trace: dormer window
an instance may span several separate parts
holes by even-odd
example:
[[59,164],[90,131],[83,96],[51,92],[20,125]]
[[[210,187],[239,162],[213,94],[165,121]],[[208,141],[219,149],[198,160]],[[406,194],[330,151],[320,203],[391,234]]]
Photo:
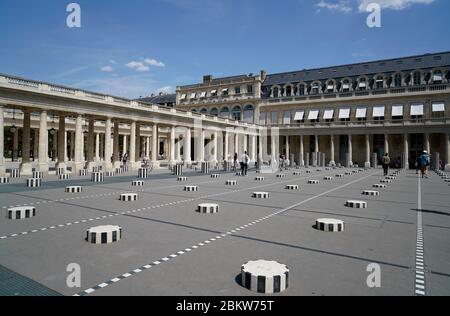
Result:
[[182,94],[180,98],[180,100],[185,100],[187,96],[186,94]]
[[442,72],[440,70],[436,70],[435,72],[434,70],[433,77],[433,83],[441,83],[443,79]]
[[382,76],[378,76],[376,79],[375,84],[376,89],[382,89],[384,86],[384,78]]
[[334,92],[334,84],[331,80],[329,83],[328,81],[327,88],[327,92],[331,93]]
[[287,97],[293,96],[292,95],[292,88],[291,86],[287,86],[286,89],[286,93],[285,93]]
[[200,98],[205,98],[207,93],[208,92],[205,91],[201,92]]
[[421,85],[421,73],[419,71],[415,71],[417,72],[414,72],[413,77],[413,84],[416,85]]
[[359,82],[359,89],[362,90],[366,90],[367,87],[367,83],[365,78],[361,78]]
[[211,92],[211,96],[216,97],[217,97],[217,90],[212,90]]
[[191,99],[195,99],[196,97],[196,92],[192,92],[194,93],[191,93],[190,98]]
[[350,84],[349,80],[345,80],[343,81],[342,90],[344,92],[349,92],[350,90]]
[[277,87],[273,88],[273,96],[274,98],[278,98],[279,96],[279,89],[280,88]]
[[240,86],[236,86],[235,89],[235,94],[238,94],[236,95],[241,94],[241,87]]
[[402,85],[402,78],[401,74],[396,74],[394,77],[394,87],[401,87]]
[[228,96],[229,94],[229,90],[230,89],[226,88],[222,90],[222,95],[224,96]]
[[300,96],[304,96],[305,94],[305,85],[303,84],[302,83],[299,87],[299,94]]
[[315,95],[318,94],[319,94],[319,85],[318,83],[314,83],[312,86],[311,90],[311,94]]

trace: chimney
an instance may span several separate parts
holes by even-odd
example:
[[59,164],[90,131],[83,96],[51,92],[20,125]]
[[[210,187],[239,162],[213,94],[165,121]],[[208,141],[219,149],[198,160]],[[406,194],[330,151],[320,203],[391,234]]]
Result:
[[206,84],[211,82],[212,80],[212,75],[206,75],[204,76],[203,77],[203,83]]
[[260,74],[261,78],[261,81],[265,81],[265,80],[267,76],[267,74],[265,70],[261,70]]

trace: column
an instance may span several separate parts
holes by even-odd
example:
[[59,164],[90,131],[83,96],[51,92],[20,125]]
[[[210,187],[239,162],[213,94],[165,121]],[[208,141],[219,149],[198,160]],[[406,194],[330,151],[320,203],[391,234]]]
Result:
[[169,165],[173,165],[176,164],[175,155],[175,139],[176,127],[174,126],[173,125],[170,129],[170,156]]
[[123,135],[123,141],[122,154],[122,158],[128,151],[128,146],[127,137],[128,137],[127,135]]
[[390,135],[386,134],[384,136],[385,145],[384,146],[384,151],[385,155],[387,152],[389,155],[389,136]]
[[6,172],[4,154],[4,109],[2,105],[0,103],[0,177],[4,177]]
[[177,162],[181,162],[182,161],[181,156],[182,141],[181,140],[178,134],[177,137],[177,143],[176,160]]
[[136,122],[136,137],[135,148],[136,162],[141,161],[141,134],[140,127],[141,127],[139,122]]
[[229,158],[229,135],[228,131],[225,131],[224,136],[224,147],[223,160],[228,162]]
[[119,136],[120,138],[119,131],[119,121],[115,121],[114,124],[114,134],[113,143],[114,141],[113,148],[113,155],[114,167],[116,168],[120,168],[121,163],[120,161],[119,150],[120,152],[119,143]]
[[99,133],[95,133],[95,160],[96,162],[100,162],[100,135]]
[[82,124],[83,120],[82,115],[78,115],[76,119],[75,134],[75,147],[74,162],[72,166],[73,172],[78,173],[79,171],[84,169],[83,154],[83,143],[84,139],[83,134],[83,128]]
[[248,147],[248,136],[249,135],[245,134],[243,136],[243,152],[247,152],[247,153],[249,152]]
[[218,133],[216,130],[213,134],[214,139],[213,140],[213,148],[214,146],[213,152],[213,156],[211,160],[213,163],[217,163],[218,161]]
[[250,151],[250,161],[253,163],[255,163],[257,158],[256,155],[256,150],[257,146],[256,141],[256,135],[252,135],[254,134],[250,135],[251,150]]
[[371,158],[370,141],[370,136],[371,135],[367,134],[365,136],[366,159],[365,164],[365,168],[370,168],[371,166],[370,160]]
[[151,159],[154,168],[159,168],[158,151],[158,142],[159,138],[158,133],[158,125],[156,124],[154,124],[152,130],[152,159]]
[[[33,148],[33,157],[35,162],[38,161],[39,153],[38,155],[39,147],[39,129],[34,129]],[[15,133],[14,138],[14,145],[16,150],[18,150],[18,133]],[[18,151],[16,151],[16,155],[18,155]]]
[[290,161],[291,159],[290,154],[290,137],[288,136],[286,136],[286,160],[288,160],[289,161],[289,165],[290,165],[294,162]]
[[404,136],[404,166],[403,166],[405,169],[409,169],[410,168],[409,163],[409,151],[410,153],[409,146],[409,134],[405,133]]
[[205,141],[205,137],[206,131],[202,129],[200,133],[200,145],[199,149],[200,155],[200,162],[205,162],[205,149],[204,151],[205,145],[204,147]]
[[67,165],[68,159],[68,151],[67,140],[68,134],[67,130],[65,130],[64,135],[64,161]]
[[47,117],[47,113],[46,111],[42,111],[40,115],[40,121],[39,144],[39,171],[44,172],[48,172],[49,168],[48,163],[48,140]]
[[445,170],[446,172],[450,172],[450,138],[448,133],[446,133],[445,136],[445,154],[446,152]]
[[330,138],[330,163],[329,161],[330,166],[336,166],[335,157],[335,135],[331,135]]
[[75,160],[75,133],[76,132],[72,131],[70,133],[70,157],[72,162],[76,161]]
[[146,151],[146,155],[144,155],[148,158],[150,158],[150,154],[151,142],[150,137],[147,137],[146,140],[146,147],[145,145]]
[[104,162],[104,166],[103,170],[110,171],[112,171],[113,167],[111,160],[112,156],[112,146],[111,135],[112,123],[111,118],[106,119],[105,128],[105,137],[104,141],[105,151],[104,149],[105,155]]
[[[18,161],[19,149],[19,135],[18,128],[16,128],[16,131],[13,136],[13,161]],[[38,148],[38,146],[35,147]],[[23,150],[22,151],[23,153]]]
[[131,124],[130,144],[130,153],[129,157],[130,167],[132,170],[137,170],[138,168],[138,164],[136,161],[136,139],[137,125],[136,121],[133,121]]
[[87,154],[88,170],[91,172],[96,165],[94,153],[95,136],[94,133],[95,122],[91,117],[89,120],[88,129],[87,150]]
[[305,167],[304,152],[304,135],[300,135],[300,145],[299,162],[301,167]]
[[[32,165],[30,161],[30,133],[31,119],[31,115],[30,111],[26,109],[26,110],[23,111],[24,115],[23,124],[23,129],[22,152],[22,160],[20,170],[21,168],[21,174],[26,175],[32,175]],[[18,131],[16,131],[16,134],[18,134]]]
[[352,135],[348,135],[348,155],[349,167],[352,166],[353,166],[353,148]]
[[240,156],[239,155],[239,134],[237,133],[235,133],[235,150],[234,148],[235,153],[233,153],[233,157],[236,152],[238,156],[238,160]]
[[428,134],[425,134],[424,139],[424,145],[425,149],[428,153],[429,154],[431,155],[430,138],[430,134],[426,133]]
[[186,165],[190,165],[191,163],[191,132],[190,128],[187,128],[184,142],[184,160]]
[[54,131],[56,132],[52,135],[52,149],[53,159],[55,162],[57,158],[59,162],[58,147],[58,141],[59,137],[58,136],[58,132]]

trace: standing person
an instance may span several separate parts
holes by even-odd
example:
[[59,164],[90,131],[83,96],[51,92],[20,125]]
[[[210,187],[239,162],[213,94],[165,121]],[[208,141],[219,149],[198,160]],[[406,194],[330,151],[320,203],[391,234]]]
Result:
[[420,158],[421,170],[422,179],[423,178],[428,178],[428,168],[430,165],[430,156],[427,151],[423,151],[423,152]]
[[234,161],[233,159],[234,163],[234,171],[236,171],[237,167],[238,159],[238,155],[236,152],[234,155]]
[[279,160],[279,170],[282,171],[283,171],[284,162],[283,155],[280,155]]
[[419,170],[421,170],[421,157],[419,154],[416,160],[415,167],[416,165],[416,175],[420,174],[419,173]]
[[384,172],[384,176],[387,176],[389,171],[389,168],[391,160],[388,153],[386,153],[382,160],[382,163]]
[[250,159],[246,150],[242,156],[241,156],[242,174],[243,176],[247,176],[248,168],[248,166]]

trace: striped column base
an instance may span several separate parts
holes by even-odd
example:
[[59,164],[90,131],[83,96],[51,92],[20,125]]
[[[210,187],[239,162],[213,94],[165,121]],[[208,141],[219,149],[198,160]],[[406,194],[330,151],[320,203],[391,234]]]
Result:
[[395,180],[396,178],[397,177],[389,176],[384,179],[389,180]]
[[385,184],[373,184],[373,188],[384,189],[387,187]]
[[275,177],[280,178],[284,178],[287,176],[284,174],[277,174],[277,176]]
[[211,178],[218,178],[221,176],[218,174],[213,174],[212,173]]
[[268,199],[270,197],[268,192],[254,192],[252,196],[253,198],[262,199]]
[[56,175],[61,175],[66,173],[66,168],[57,168],[56,171]]
[[82,169],[84,170],[79,170],[79,176],[87,176],[88,174],[88,170],[86,169]]
[[189,192],[197,192],[199,190],[198,186],[185,186],[184,189],[184,191]]
[[353,172],[345,172],[345,175],[353,175]]
[[10,181],[9,177],[0,177],[0,184],[6,184],[10,182]]
[[26,183],[27,187],[32,188],[41,187],[42,179],[32,178],[28,179],[27,178]]
[[324,177],[325,182],[326,181],[330,181],[335,179],[334,178],[330,176],[326,176],[328,177]]
[[80,186],[69,186],[65,188],[65,192],[68,193],[81,193],[82,191],[82,187]]
[[188,178],[186,177],[178,177],[177,180],[179,182],[187,182],[188,180]]
[[203,204],[199,204],[197,210],[198,213],[205,214],[214,214],[219,212],[219,205],[217,204],[205,203]]
[[255,181],[261,182],[265,181],[265,177],[255,177]]
[[301,174],[301,172],[294,172],[293,175],[296,176],[300,176]]
[[96,172],[92,173],[91,177],[91,181],[95,183],[104,182],[104,177],[105,177],[104,173],[100,172]]
[[236,176],[242,176],[243,175],[242,172],[238,172],[237,171]]
[[129,202],[133,201],[137,201],[138,199],[138,195],[135,193],[125,193],[120,195],[120,201]]
[[37,179],[43,179],[43,172],[37,171],[33,171],[32,174],[32,178]]
[[322,172],[324,170],[320,169],[316,169],[317,172]]
[[317,219],[316,222],[316,229],[327,232],[340,232],[344,231],[345,227],[345,223],[343,221],[335,219],[329,219],[326,218],[322,219]]
[[60,174],[59,176],[59,180],[70,180],[71,176],[70,174]]
[[122,235],[122,227],[116,226],[106,225],[108,226],[100,226],[91,228],[87,230],[86,241],[93,244],[108,244],[117,242],[121,240],[123,236]]
[[94,168],[93,166],[91,172],[100,172],[101,170],[102,169],[98,166],[95,166]]
[[367,202],[361,201],[356,201],[350,200],[346,202],[345,206],[347,207],[354,208],[363,209],[367,208]]
[[392,183],[392,180],[384,179],[383,179],[379,181],[381,182],[380,183],[388,184]]
[[15,220],[28,219],[36,216],[36,208],[34,207],[29,206],[25,206],[23,207],[19,207],[11,208],[7,210],[7,218],[11,220]]
[[149,169],[145,168],[142,168],[138,169],[138,178],[143,179],[148,179],[149,175]]
[[123,173],[123,169],[121,168],[116,168],[115,170],[115,174],[118,175],[122,174]]
[[259,261],[250,261],[241,266],[241,278],[242,286],[253,292],[264,294],[271,294],[283,292],[288,288],[289,282],[289,270],[286,265],[273,261],[257,260]]
[[12,169],[10,173],[10,178],[20,178],[20,169]]
[[287,185],[285,188],[285,189],[290,190],[299,190],[299,185]]
[[141,180],[136,180],[138,181],[132,181],[132,186],[144,186],[145,182]]
[[319,184],[319,180],[310,180],[309,179],[308,184],[310,184],[314,185]]
[[336,178],[342,178],[346,176],[343,174],[338,174],[337,173]]
[[237,180],[227,180],[225,184],[229,186],[233,186],[237,185]]
[[353,170],[352,173],[355,174],[359,173],[359,171],[357,170]]
[[365,190],[361,193],[364,195],[369,196],[379,196],[380,194],[380,192],[376,191],[369,190]]
[[105,177],[114,177],[116,175],[115,171],[108,171],[104,173]]
[[307,174],[311,174],[313,172],[309,170],[306,171]]

